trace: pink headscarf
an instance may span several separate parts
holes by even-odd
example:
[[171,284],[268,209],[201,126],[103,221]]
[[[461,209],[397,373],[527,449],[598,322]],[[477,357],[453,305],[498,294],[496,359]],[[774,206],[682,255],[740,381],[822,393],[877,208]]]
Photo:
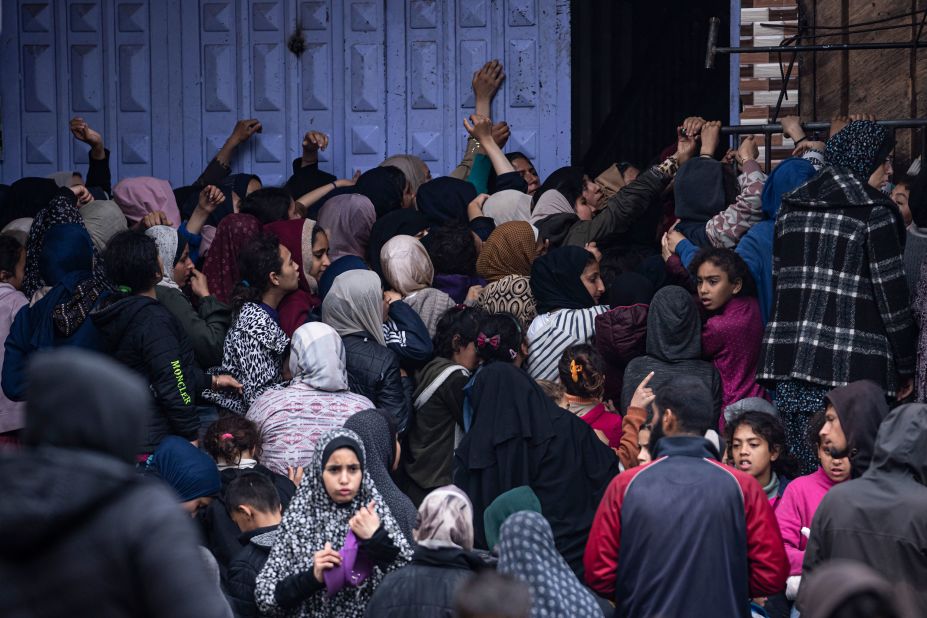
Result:
[[181,221],[180,214],[172,188],[166,180],[150,177],[135,177],[122,180],[114,187],[113,192],[114,199],[128,220],[133,223],[139,221],[152,212],[163,211],[173,227],[178,228]]
[[329,257],[333,261],[346,255],[352,255],[366,260],[371,229],[376,219],[375,207],[367,197],[359,194],[345,194],[328,199],[319,212],[317,223],[327,232],[329,241]]

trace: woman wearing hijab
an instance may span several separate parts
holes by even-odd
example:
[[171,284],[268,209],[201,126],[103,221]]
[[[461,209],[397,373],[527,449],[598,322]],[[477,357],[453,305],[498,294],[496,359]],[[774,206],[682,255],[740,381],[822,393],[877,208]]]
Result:
[[414,209],[401,209],[389,213],[376,221],[371,230],[367,256],[367,262],[373,271],[382,276],[382,268],[380,262],[380,251],[389,240],[399,235],[412,236],[421,239],[427,232],[428,225],[423,215]]
[[501,494],[516,487],[528,485],[537,495],[544,513],[551,523],[558,550],[577,574],[581,572],[584,547],[596,508],[609,482],[618,472],[618,460],[610,450],[581,419],[554,404],[527,373],[509,362],[491,362],[475,376],[470,395],[474,413],[472,425],[455,453],[455,484],[466,492],[473,502],[477,544],[484,548],[483,516],[485,508]]
[[147,215],[158,211],[163,212],[172,226],[176,228],[180,226],[181,219],[175,196],[168,181],[151,177],[135,177],[122,180],[113,188],[113,197],[128,220],[133,224],[143,219]]
[[425,162],[417,156],[404,154],[390,156],[380,163],[380,167],[385,167],[389,166],[399,169],[403,174],[407,183],[404,198],[403,208],[409,208],[415,206],[418,189],[425,183],[432,179],[430,170]]
[[491,283],[508,275],[531,276],[531,266],[538,252],[535,231],[529,223],[522,221],[511,221],[498,226],[484,243],[477,261],[477,273]]
[[[826,167],[799,188],[783,196],[777,221],[774,253],[777,275],[772,312],[764,337],[757,378],[775,389],[775,399],[786,426],[787,443],[792,453],[806,452],[804,437],[812,414],[824,408],[824,397],[829,389],[866,378],[877,383],[889,397],[905,398],[912,390],[917,338],[903,262],[904,227],[895,204],[878,189],[890,167],[889,156],[894,145],[891,133],[872,121],[854,121],[830,138],[825,145]],[[802,473],[814,472],[811,457],[803,457]]]
[[528,222],[531,218],[531,212],[532,200],[530,195],[516,190],[508,189],[492,194],[483,205],[483,215],[492,219],[497,227],[507,222],[516,221]]
[[471,183],[450,177],[440,177],[421,184],[416,194],[416,205],[419,211],[424,215],[430,226],[434,226],[453,222],[468,223],[467,207],[477,196],[476,190]]
[[116,202],[109,200],[95,200],[79,208],[79,213],[85,227],[90,235],[96,250],[101,253],[105,248],[109,240],[117,234],[128,229],[126,220]]
[[[162,278],[155,288],[157,299],[180,323],[193,347],[197,364],[203,369],[217,365],[221,362],[224,340],[231,322],[231,312],[229,307],[210,294],[207,277],[195,270],[189,256],[189,245],[179,231],[169,226],[157,225],[147,229],[144,234],[155,240],[162,266]],[[181,288],[191,283],[191,290],[199,301],[195,309]]]
[[318,294],[318,281],[330,264],[328,236],[322,227],[309,219],[295,219],[267,224],[264,229],[276,235],[282,245],[290,251],[295,262],[300,265],[300,276],[298,289],[290,293],[283,299],[278,307],[281,327],[289,338],[302,325],[306,323],[312,310],[322,304]]
[[277,308],[284,297],[298,287],[299,265],[293,261],[290,251],[271,233],[254,239],[243,248],[239,261],[242,279],[235,289],[233,299],[233,321],[225,340],[221,367],[210,369],[210,374],[228,373],[236,377],[243,387],[239,393],[231,394],[208,389],[204,394],[206,398],[237,414],[245,414],[255,398],[268,389],[283,382],[282,367],[285,352],[289,339],[280,327]]
[[335,260],[346,255],[352,255],[365,259],[372,227],[376,219],[375,207],[364,195],[350,194],[335,197],[327,201],[325,205],[319,212],[318,223],[328,234],[330,259]]
[[397,417],[401,431],[405,428],[411,409],[410,395],[403,386],[400,373],[399,358],[386,344],[383,323],[388,314],[389,306],[381,291],[379,278],[370,270],[350,270],[338,276],[323,301],[321,315],[322,321],[336,330],[344,342],[349,385],[351,391],[369,398],[377,408],[387,410]]
[[354,414],[344,424],[344,428],[355,432],[361,439],[367,453],[367,467],[370,475],[396,520],[400,529],[411,544],[413,540],[412,532],[416,522],[416,509],[410,499],[396,485],[391,475],[398,467],[400,449],[397,424],[390,413],[382,410],[369,409]]
[[500,573],[513,575],[528,585],[531,591],[532,607],[530,617],[559,616],[573,616],[579,618],[603,618],[603,612],[592,592],[581,584],[555,547],[551,526],[543,516],[534,512],[518,512],[509,517],[501,527],[499,546],[499,561],[497,569]]
[[378,220],[393,212],[404,208],[404,198],[406,186],[406,178],[400,170],[393,166],[382,166],[365,171],[357,180],[354,186],[355,192],[368,198],[374,206],[376,214]]
[[329,326],[320,322],[312,322],[299,327],[293,335],[289,359],[289,368],[292,378],[285,388],[268,390],[258,397],[249,409],[246,416],[257,425],[263,441],[262,462],[273,471],[285,475],[289,468],[307,467],[313,458],[319,436],[332,429],[341,427],[352,414],[374,407],[368,398],[349,392],[345,350],[340,336]]
[[245,244],[260,234],[262,228],[259,220],[252,215],[235,213],[225,217],[218,226],[215,237],[203,265],[203,272],[212,287],[211,291],[220,302],[226,303],[230,302],[233,288],[239,280],[238,256]]
[[492,552],[498,543],[502,525],[513,514],[524,511],[529,511],[542,514],[541,504],[533,490],[527,486],[520,486],[503,493],[499,496],[486,508],[483,518],[488,549]]
[[60,189],[54,181],[46,178],[26,177],[12,183],[3,199],[3,209],[0,213],[0,226],[4,227],[13,220],[23,218],[35,218],[40,211],[45,208],[54,197],[61,193]]
[[175,491],[183,508],[193,516],[198,510],[207,506],[219,492],[221,488],[221,480],[219,471],[214,462],[207,454],[183,438],[176,436],[168,436],[163,440],[149,460],[148,470],[155,473]]
[[419,315],[426,326],[430,338],[434,337],[437,323],[445,312],[456,304],[446,293],[431,287],[434,276],[434,269],[427,251],[419,240],[411,236],[399,235],[391,239],[382,248],[380,258],[384,277],[391,290],[401,295],[403,301]]
[[94,250],[90,236],[78,222],[51,226],[42,236],[42,250],[37,260],[37,278],[51,286],[50,291],[30,307],[23,307],[15,317],[6,341],[2,377],[3,391],[10,400],[21,401],[25,398],[26,368],[31,355],[38,350],[63,346],[73,346],[95,350],[102,349],[103,342],[100,333],[89,317],[90,312],[97,307],[107,293],[93,272]]
[[458,586],[476,570],[486,566],[473,552],[473,510],[469,499],[463,491],[451,484],[434,490],[426,496],[418,511],[418,521],[414,533],[416,545],[410,563],[386,576],[368,604],[366,615],[389,618],[399,618],[407,616],[442,618],[454,615],[454,599]]
[[534,379],[557,380],[557,364],[564,350],[572,345],[591,342],[595,333],[595,317],[607,311],[609,307],[596,305],[604,291],[596,256],[581,247],[568,246],[553,250],[533,262],[530,282],[531,290],[537,304],[538,316],[532,323],[527,332],[529,351],[526,369]]
[[255,596],[259,610],[263,613],[297,618],[361,618],[373,594],[386,575],[409,561],[412,553],[411,548],[368,471],[364,445],[355,432],[345,429],[335,429],[321,436],[309,467],[279,527],[276,541],[256,581]]

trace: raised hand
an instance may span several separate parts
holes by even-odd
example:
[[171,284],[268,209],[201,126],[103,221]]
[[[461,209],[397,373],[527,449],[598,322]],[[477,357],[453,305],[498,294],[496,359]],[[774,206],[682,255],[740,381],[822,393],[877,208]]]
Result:
[[463,122],[465,128],[471,136],[482,143],[492,139],[492,122],[487,116],[475,114],[471,114],[468,120],[466,117]]
[[713,157],[716,150],[720,142],[720,137],[721,121],[711,121],[706,123],[701,129],[701,156],[705,155]]
[[472,80],[472,87],[477,101],[489,103],[497,92],[505,76],[502,64],[496,60],[490,60],[474,73]]
[[684,134],[693,139],[699,135],[706,122],[702,117],[687,117],[683,122],[680,128]]
[[497,144],[500,149],[504,147],[510,136],[510,129],[506,122],[503,121],[492,125],[492,135],[493,141]]
[[302,142],[302,146],[304,151],[314,152],[320,150],[326,150],[329,143],[329,137],[325,134],[318,131],[310,130],[305,135]]
[[798,116],[790,115],[780,119],[780,123],[782,127],[784,136],[796,141],[805,137],[805,134]]
[[101,134],[91,128],[82,117],[75,117],[70,120],[69,128],[73,136],[80,141],[85,143],[93,147],[102,147],[103,141]]
[[655,398],[655,396],[651,388],[647,387],[654,374],[652,370],[640,383],[635,390],[628,407],[633,407],[645,409]]
[[359,539],[364,540],[370,539],[380,526],[380,519],[375,510],[375,502],[373,500],[366,506],[361,507],[358,511],[349,521],[350,528]]
[[253,134],[262,132],[262,125],[256,118],[239,120],[234,127],[229,139],[239,144],[240,144],[248,140]]
[[685,129],[684,125],[677,128],[677,147],[676,158],[680,166],[693,157],[696,150],[696,145],[695,136]]
[[208,185],[199,193],[198,207],[211,214],[217,207],[225,201],[225,196],[219,188],[213,185]]
[[171,223],[166,214],[161,211],[154,211],[156,212],[149,213],[134,226],[137,229],[144,230],[157,225],[164,225],[171,226]]

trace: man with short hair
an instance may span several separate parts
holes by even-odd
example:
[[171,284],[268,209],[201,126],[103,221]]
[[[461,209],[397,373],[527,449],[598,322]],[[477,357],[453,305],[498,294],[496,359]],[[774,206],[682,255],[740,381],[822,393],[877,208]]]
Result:
[[661,388],[656,394],[651,442],[654,446],[654,462],[623,472],[610,483],[596,513],[584,556],[586,582],[599,594],[616,600],[616,616],[633,618],[659,616],[750,617],[749,598],[773,595],[784,590],[789,567],[777,522],[763,489],[752,476],[721,464],[717,450],[702,436],[711,428],[714,415],[711,393],[701,381],[685,376]]
[[238,526],[242,532],[240,540],[244,546],[230,563],[227,574],[227,588],[230,602],[237,617],[260,617],[254,594],[256,578],[263,567],[276,538],[277,530],[282,519],[282,508],[278,493],[272,481],[266,476],[258,472],[245,472],[228,484],[224,499],[230,517]]

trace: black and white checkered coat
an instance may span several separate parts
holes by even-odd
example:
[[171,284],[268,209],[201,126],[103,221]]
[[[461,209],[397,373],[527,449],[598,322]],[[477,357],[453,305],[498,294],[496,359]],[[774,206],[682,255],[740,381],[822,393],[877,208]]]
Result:
[[886,196],[854,177],[848,169],[828,166],[799,188],[783,197],[776,225],[774,252],[774,305],[764,338],[758,378],[767,382],[795,379],[828,386],[840,386],[863,378],[872,379],[893,395],[900,385],[898,379],[914,375],[917,333],[911,311],[903,261],[903,226],[896,207]]

